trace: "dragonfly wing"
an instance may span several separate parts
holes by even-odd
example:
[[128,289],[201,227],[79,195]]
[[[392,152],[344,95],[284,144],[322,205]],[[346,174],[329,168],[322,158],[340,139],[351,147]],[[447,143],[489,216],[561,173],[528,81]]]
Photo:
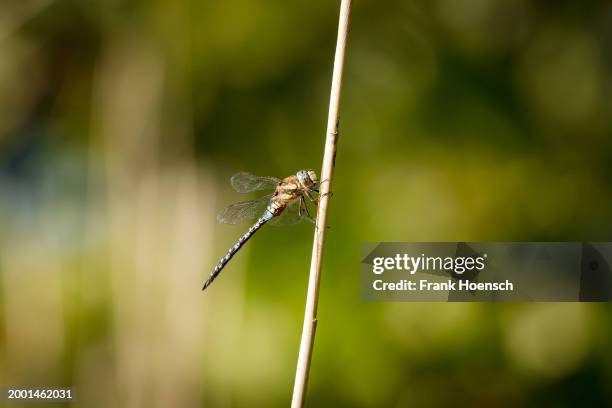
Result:
[[240,202],[233,204],[226,208],[217,216],[217,220],[222,223],[231,224],[235,224],[241,221],[249,219],[254,219],[262,216],[271,199],[272,195],[268,195],[258,199]]
[[273,177],[262,176],[258,176],[245,172],[241,172],[231,176],[231,183],[233,187],[237,192],[244,193],[261,190],[270,189],[275,189],[281,180]]
[[303,205],[300,210],[300,198],[291,203],[284,209],[280,215],[273,218],[269,223],[272,225],[279,226],[292,225],[297,224],[301,222],[307,218],[306,210]]

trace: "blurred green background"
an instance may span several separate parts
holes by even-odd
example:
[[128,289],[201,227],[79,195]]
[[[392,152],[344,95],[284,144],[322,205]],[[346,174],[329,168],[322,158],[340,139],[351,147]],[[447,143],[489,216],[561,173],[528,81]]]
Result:
[[[235,258],[204,295],[200,286],[218,259],[249,226],[216,225],[215,214],[227,205],[245,198],[229,188],[229,175],[239,171],[283,177],[303,168],[320,169],[339,1],[227,0],[223,1],[3,0],[0,4],[0,385],[74,385],[80,407],[287,407],[294,377],[310,260],[312,225],[262,229]],[[320,296],[319,321],[308,395],[308,406],[359,407],[609,406],[612,399],[611,308],[605,304],[367,304],[360,301],[359,266],[361,241],[447,241],[612,240],[612,83],[612,7],[608,1],[450,0],[355,0],[342,103],[341,127]]]

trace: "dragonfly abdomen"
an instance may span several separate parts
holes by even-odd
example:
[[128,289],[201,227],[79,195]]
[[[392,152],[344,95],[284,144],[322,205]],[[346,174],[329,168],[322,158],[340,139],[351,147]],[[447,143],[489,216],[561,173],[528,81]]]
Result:
[[229,249],[227,253],[218,263],[213,270],[204,284],[202,290],[205,290],[215,279],[226,265],[241,248],[262,226],[274,216],[269,207],[264,213],[264,215],[258,219],[256,223],[251,226],[247,232],[241,236],[235,244]]

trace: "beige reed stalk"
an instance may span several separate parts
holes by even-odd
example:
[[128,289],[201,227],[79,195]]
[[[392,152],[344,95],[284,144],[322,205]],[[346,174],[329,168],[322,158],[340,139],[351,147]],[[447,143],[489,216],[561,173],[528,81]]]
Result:
[[321,183],[312,254],[304,320],[292,400],[292,408],[301,408],[304,404],[317,322],[317,309],[320,277],[324,244],[326,229],[327,213],[334,167],[338,134],[338,121],[343,72],[349,27],[351,0],[341,0],[338,34],[335,55],[325,146],[322,169],[320,177]]

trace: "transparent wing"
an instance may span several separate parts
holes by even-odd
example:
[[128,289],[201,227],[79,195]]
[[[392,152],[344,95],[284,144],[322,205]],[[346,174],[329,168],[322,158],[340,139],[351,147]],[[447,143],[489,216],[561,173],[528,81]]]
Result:
[[279,216],[272,218],[269,223],[275,226],[281,226],[292,225],[297,224],[303,221],[308,219],[308,216],[306,210],[303,205],[300,211],[300,200],[298,199],[288,205]]
[[235,224],[241,221],[249,219],[254,219],[260,217],[264,212],[269,203],[272,195],[268,195],[258,199],[240,202],[233,204],[226,208],[217,216],[217,220],[222,223],[231,224]]
[[273,177],[262,176],[258,176],[245,172],[241,172],[231,176],[231,183],[233,187],[237,192],[244,193],[261,190],[270,189],[275,189],[281,180]]

